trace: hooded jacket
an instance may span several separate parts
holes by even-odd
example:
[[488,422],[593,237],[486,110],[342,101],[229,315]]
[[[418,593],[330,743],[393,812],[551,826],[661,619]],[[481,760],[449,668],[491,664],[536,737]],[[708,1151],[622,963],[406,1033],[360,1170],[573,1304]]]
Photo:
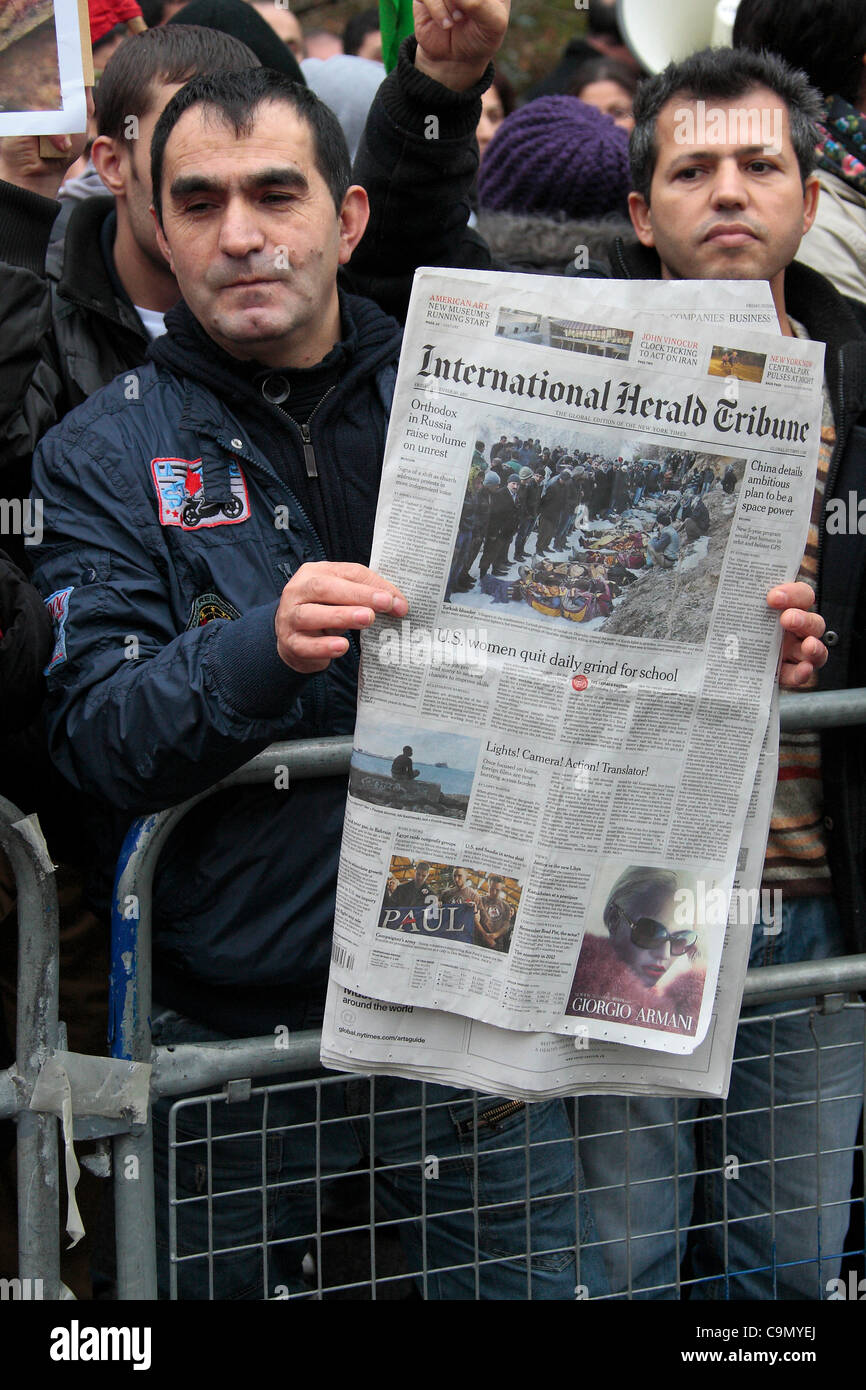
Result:
[[[304,677],[284,666],[277,653],[273,623],[281,591],[292,574],[306,561],[369,557],[387,420],[400,345],[400,328],[368,301],[340,297],[344,339],[329,357],[336,382],[308,425],[319,468],[314,501],[329,529],[321,536],[292,484],[306,475],[302,432],[262,391],[273,374],[226,357],[210,340],[199,341],[184,305],[169,314],[166,337],[154,344],[155,362],[110,384],[48,434],[34,456],[34,492],[44,500],[44,541],[37,554],[35,579],[55,615],[56,643],[48,668],[47,721],[53,756],[66,777],[102,807],[105,874],[111,871],[123,832],[133,817],[179,802],[209,787],[275,740],[348,734],[354,729],[358,644],[323,673]],[[257,785],[217,794],[186,817],[163,852],[155,893],[155,996],[183,1013],[237,1035],[270,1031],[297,999],[323,999],[346,790],[345,778],[302,780],[283,790]]]
[[130,301],[113,279],[100,249],[103,224],[113,210],[113,198],[94,197],[71,205],[64,237],[50,241],[58,203],[0,181],[0,287],[4,309],[0,337],[0,479],[4,496],[29,494],[31,455],[44,432],[119,373],[144,364],[149,338]]

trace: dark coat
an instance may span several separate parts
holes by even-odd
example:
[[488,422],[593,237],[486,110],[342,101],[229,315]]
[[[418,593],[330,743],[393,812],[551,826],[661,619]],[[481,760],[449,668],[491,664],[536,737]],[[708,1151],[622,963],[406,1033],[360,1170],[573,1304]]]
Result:
[[512,537],[517,529],[518,517],[516,504],[507,487],[503,486],[493,492],[491,497],[487,529],[487,540],[501,540]]
[[[110,871],[122,832],[134,816],[184,800],[216,782],[275,740],[352,733],[355,720],[358,644],[320,675],[300,676],[279,660],[273,623],[282,587],[303,562],[333,558],[289,487],[253,441],[264,417],[278,409],[240,395],[230,408],[209,389],[213,364],[188,360],[183,373],[153,364],[140,369],[138,399],[126,400],[122,376],[48,433],[34,456],[34,491],[44,499],[45,534],[34,576],[44,595],[54,594],[58,633],[48,676],[47,720],[54,758],[68,779],[103,806],[105,867]],[[155,897],[155,997],[188,1015],[234,1035],[271,1030],[294,1001],[324,997],[347,780],[334,777],[295,781],[288,792],[257,784],[211,798],[181,823],[161,858]],[[326,469],[342,487],[352,514],[342,530],[363,523],[368,535],[354,558],[367,562],[400,335],[397,325],[366,300],[344,300],[354,346],[311,431],[324,486]],[[282,423],[282,452],[304,470],[301,431]],[[186,514],[194,474],[194,496],[219,507],[202,522]],[[275,528],[276,507],[286,509],[289,525]],[[136,659],[127,659],[125,637],[136,637]],[[159,343],[162,360],[172,351],[172,333]]]
[[45,691],[44,668],[50,656],[54,640],[51,620],[39,594],[23,573],[4,552],[0,550],[0,709],[2,713],[1,738],[16,733],[30,724],[43,699]]

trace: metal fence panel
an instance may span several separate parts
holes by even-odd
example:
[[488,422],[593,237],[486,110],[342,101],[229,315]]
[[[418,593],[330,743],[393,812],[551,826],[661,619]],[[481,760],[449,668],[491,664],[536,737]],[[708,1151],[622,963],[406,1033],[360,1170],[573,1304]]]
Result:
[[56,1117],[29,1110],[29,1100],[41,1067],[58,1045],[58,908],[53,866],[35,817],[27,817],[11,803],[0,796],[0,845],[8,858],[15,876],[18,919],[18,950],[16,1064],[9,1070],[5,1089],[10,1113],[17,1112],[17,1175],[19,1278],[39,1287],[44,1298],[60,1298],[58,1133]]
[[[667,1169],[656,1162],[651,1175],[629,1169],[628,1155],[654,1128],[671,1128],[639,1119],[640,1102],[622,1100],[627,1124],[604,1135],[625,1153],[625,1182],[601,1183],[586,1190],[591,1209],[611,1200],[622,1206],[619,1235],[582,1241],[577,1191],[572,1185],[533,1199],[528,1190],[515,1215],[527,1230],[522,1257],[489,1256],[478,1236],[493,1208],[476,1187],[471,1202],[453,1213],[465,1216],[477,1238],[465,1261],[443,1261],[431,1255],[429,1233],[435,1220],[426,1203],[438,1179],[437,1159],[425,1139],[425,1124],[438,1105],[431,1087],[414,1115],[407,1107],[402,1121],[420,1140],[416,1152],[399,1160],[373,1161],[375,1132],[383,1113],[376,1101],[377,1079],[330,1075],[288,1083],[230,1088],[172,1103],[167,1123],[169,1236],[163,1275],[170,1298],[225,1297],[226,1271],[245,1265],[247,1296],[292,1299],[375,1299],[419,1296],[476,1297],[493,1288],[496,1266],[518,1266],[526,1300],[540,1296],[534,1262],[575,1257],[574,1297],[740,1298],[739,1280],[762,1284],[768,1298],[782,1296],[791,1272],[777,1261],[777,1225],[793,1218],[816,1227],[815,1251],[802,1253],[798,1278],[822,1298],[844,1251],[821,1244],[820,1230],[833,1204],[822,1200],[822,1164],[842,1152],[850,1164],[855,1144],[837,1140],[831,1115],[822,1121],[822,1111],[849,1097],[862,1106],[866,1029],[866,1005],[847,1004],[854,1027],[848,1043],[858,1080],[856,1088],[833,1098],[822,1096],[820,1076],[815,1098],[802,1119],[802,1142],[794,1155],[774,1156],[772,1136],[779,1109],[772,1093],[767,1104],[736,1112],[726,1104],[673,1101],[672,1163]],[[724,1131],[743,1115],[769,1138],[769,1160],[745,1160],[743,1172],[733,1172]],[[347,1174],[329,1161],[330,1131],[350,1123],[364,1132],[363,1162]],[[562,1222],[559,1242],[533,1245],[533,1208],[561,1197],[571,1202],[572,1220]],[[806,1164],[815,1178],[804,1204],[790,1207],[778,1199],[773,1178],[780,1165]],[[613,1264],[627,1272],[621,1287],[599,1292],[580,1272],[614,1243],[625,1246],[625,1256]],[[719,1132],[723,1164],[709,1165],[697,1145],[695,1166],[678,1168],[681,1133],[712,1128]],[[683,1255],[671,1260],[669,1278],[635,1285],[631,1273],[649,1239]],[[746,1216],[728,1215],[727,1193],[753,1168],[766,1194]],[[729,1237],[751,1223],[767,1257],[742,1269],[728,1253]],[[417,1209],[395,1215],[385,1197],[390,1179],[414,1175]],[[226,1167],[223,1152],[241,1143],[260,1155],[259,1172],[250,1160],[234,1180],[215,1181],[214,1170]],[[721,1220],[681,1196],[681,1189],[714,1181],[724,1198]],[[668,1208],[656,1197],[665,1187],[673,1198],[673,1219],[660,1219],[648,1229],[635,1225],[631,1215],[645,1194],[663,1215]],[[529,1175],[534,1146],[520,1117],[502,1144]],[[721,1265],[713,1275],[697,1269],[691,1254],[709,1232],[722,1253]],[[798,1017],[808,1019],[816,1010],[794,1007],[744,1021],[743,1031]],[[581,1101],[574,1135],[553,1141],[577,1157],[593,1138],[580,1126]],[[275,1138],[292,1144],[297,1162],[269,1170]],[[356,1089],[351,1121],[336,1117],[338,1093],[348,1087]],[[276,1215],[290,1197],[298,1206],[298,1220],[280,1225]],[[243,1233],[234,1229],[238,1208],[257,1213]],[[743,1068],[764,1058],[760,1045],[734,1064]],[[478,1131],[465,1161],[478,1172]],[[791,1056],[774,1050],[766,1059],[771,1066],[785,1065]],[[357,1105],[357,1087],[367,1086],[367,1104]],[[250,1105],[258,1108],[258,1120],[249,1120]],[[849,1202],[845,1197],[844,1226],[848,1226]]]

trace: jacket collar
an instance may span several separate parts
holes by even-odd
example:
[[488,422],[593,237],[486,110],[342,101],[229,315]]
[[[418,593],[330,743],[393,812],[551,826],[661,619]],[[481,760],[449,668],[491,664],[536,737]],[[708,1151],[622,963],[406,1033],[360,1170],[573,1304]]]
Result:
[[103,223],[114,210],[114,200],[110,197],[92,196],[75,204],[68,218],[65,234],[59,247],[51,245],[49,270],[58,278],[58,291],[63,299],[84,309],[96,312],[147,339],[145,330],[127,297],[118,295],[113,284],[114,266],[109,270],[101,247]]
[[[278,410],[264,403],[254,381],[264,372],[260,363],[239,362],[210,340],[182,300],[166,317],[166,334],[150,344],[149,355],[158,365],[196,382],[230,405]],[[397,323],[381,311],[374,302],[340,292],[340,312],[343,337],[324,361],[339,356],[341,368],[340,396],[359,374],[368,375],[397,354],[402,330]],[[304,374],[317,371],[316,367],[303,369]]]
[[644,280],[661,278],[661,263],[654,248],[647,248],[638,243],[625,243],[620,237],[616,237],[610,254],[611,267],[614,278]]
[[[167,333],[150,344],[149,355],[159,368],[166,369],[178,377],[183,388],[183,406],[178,435],[191,458],[201,457],[204,491],[209,500],[228,496],[230,489],[228,468],[231,457],[256,462],[255,450],[248,444],[242,420],[248,410],[269,411],[285,425],[279,408],[264,401],[254,383],[254,376],[262,371],[260,364],[237,362],[210,340],[182,300],[166,317]],[[402,330],[371,301],[339,292],[343,339],[328,356],[341,355],[340,385],[332,399],[344,400],[360,377],[374,375],[380,388],[379,377],[397,354]],[[383,402],[386,415],[391,401]]]

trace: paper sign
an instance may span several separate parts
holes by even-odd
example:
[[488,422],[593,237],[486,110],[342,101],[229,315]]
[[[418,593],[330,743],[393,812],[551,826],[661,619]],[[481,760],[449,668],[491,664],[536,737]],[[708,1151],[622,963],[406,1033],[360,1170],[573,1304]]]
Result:
[[0,136],[71,134],[83,132],[87,127],[81,14],[77,0],[0,0]]

